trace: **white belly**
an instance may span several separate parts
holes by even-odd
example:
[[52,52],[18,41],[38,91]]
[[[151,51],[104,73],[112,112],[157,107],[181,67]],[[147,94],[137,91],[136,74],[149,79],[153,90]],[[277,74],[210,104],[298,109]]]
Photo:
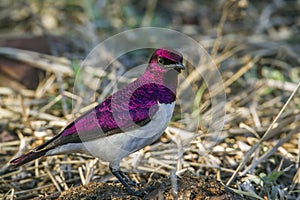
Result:
[[162,134],[166,128],[172,116],[173,110],[174,110],[175,102],[169,104],[159,104],[159,108],[155,115],[153,116],[151,121],[144,126],[133,130],[122,133],[116,134],[106,137],[80,143],[64,145],[54,149],[48,152],[47,155],[51,155],[59,153],[63,151],[68,152],[84,152],[92,155],[104,161],[108,161],[108,162],[120,160],[130,154],[152,143],[158,139]]

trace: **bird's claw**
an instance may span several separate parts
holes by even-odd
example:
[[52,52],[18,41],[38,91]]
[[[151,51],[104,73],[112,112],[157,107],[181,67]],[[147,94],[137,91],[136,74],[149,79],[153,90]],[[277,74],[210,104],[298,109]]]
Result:
[[135,196],[143,198],[144,197],[149,194],[149,189],[151,188],[142,188],[142,189],[135,191],[131,189],[130,191],[128,190],[127,190],[129,194]]
[[140,184],[136,182],[129,179],[127,181],[128,184],[134,187],[138,187]]

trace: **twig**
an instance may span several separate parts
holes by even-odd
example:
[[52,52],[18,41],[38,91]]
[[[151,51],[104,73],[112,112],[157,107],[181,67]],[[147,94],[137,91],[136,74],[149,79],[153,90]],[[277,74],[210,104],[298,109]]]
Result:
[[22,110],[21,114],[22,112],[23,119],[26,125],[32,130],[33,130],[32,125],[31,127],[30,119],[29,119],[27,110],[24,105],[23,97],[20,95],[18,95],[18,98],[20,102],[21,112]]
[[31,51],[5,47],[0,47],[0,55],[3,55],[13,59],[21,61],[29,64],[37,68],[54,73],[63,73],[61,74],[66,75],[70,76],[73,75],[73,71],[70,67],[71,65],[70,61],[65,60],[52,56],[35,52]]
[[55,75],[51,75],[47,80],[42,82],[42,84],[41,82],[36,90],[35,94],[35,98],[39,98],[38,99],[42,97],[45,93],[47,91],[52,87],[54,82],[56,78],[56,76]]
[[151,25],[151,21],[153,17],[153,12],[157,4],[157,0],[148,0],[147,3],[147,8],[143,19],[141,25],[143,27],[149,26]]
[[278,141],[275,146],[270,149],[264,154],[257,159],[255,159],[253,163],[247,168],[242,172],[242,176],[248,173],[248,171],[252,171],[255,167],[264,161],[276,152],[280,146],[291,139],[292,136],[300,131],[300,126],[298,126],[298,127],[289,132],[286,136]]
[[283,113],[286,108],[296,93],[298,89],[300,86],[300,81],[297,85],[297,86],[278,114],[269,127],[261,139],[245,154],[245,156],[233,174],[227,182],[226,185],[229,185],[234,180],[238,173],[246,164],[254,152],[269,135],[270,132],[279,118]]
[[223,6],[222,11],[222,13],[219,24],[218,23],[217,33],[217,37],[212,50],[211,54],[213,58],[215,58],[219,49],[222,40],[223,28],[225,23],[228,15],[228,11],[230,7],[230,2],[228,1],[226,1]]
[[244,66],[237,72],[227,80],[225,81],[224,86],[226,88],[230,86],[231,84],[237,80],[243,75],[251,69],[259,59],[259,57],[257,57],[253,58],[254,59],[248,61],[248,63]]
[[56,180],[51,173],[47,167],[45,167],[45,169],[52,182],[55,186],[58,191],[61,192],[62,191],[59,185]]

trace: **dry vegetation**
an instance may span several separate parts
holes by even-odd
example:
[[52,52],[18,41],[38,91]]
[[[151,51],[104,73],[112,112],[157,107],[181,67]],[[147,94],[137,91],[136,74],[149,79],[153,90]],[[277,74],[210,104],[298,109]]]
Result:
[[[146,62],[149,51],[136,51],[124,56],[112,64],[109,71],[98,73],[91,72],[86,68],[92,79],[86,80],[74,90],[74,82],[80,63],[91,49],[100,41],[124,30],[144,26],[158,26],[170,28],[184,33],[201,43],[211,56],[222,75],[227,99],[225,106],[226,114],[224,127],[217,140],[211,141],[214,135],[207,132],[206,124],[202,121],[196,132],[188,132],[183,118],[178,117],[179,106],[176,110],[172,123],[160,140],[123,160],[120,167],[134,180],[152,188],[146,198],[185,199],[238,199],[237,193],[244,199],[299,199],[300,173],[299,169],[300,151],[300,37],[300,1],[250,1],[244,0],[212,1],[85,1],[11,1],[5,0],[0,2],[0,137],[0,198],[5,199],[99,199],[103,198],[120,199],[131,199],[111,174],[106,163],[85,155],[76,154],[43,158],[14,170],[10,169],[8,164],[11,159],[44,142],[56,134],[74,117],[74,113],[83,112],[110,93],[119,76],[131,67]],[[192,87],[196,94],[194,112],[189,115],[199,115],[201,120],[208,116],[212,109],[210,95],[205,84],[200,76],[192,77],[193,69],[190,65],[184,76],[192,81]],[[96,80],[101,80],[95,96],[81,95],[88,89],[94,90]]]

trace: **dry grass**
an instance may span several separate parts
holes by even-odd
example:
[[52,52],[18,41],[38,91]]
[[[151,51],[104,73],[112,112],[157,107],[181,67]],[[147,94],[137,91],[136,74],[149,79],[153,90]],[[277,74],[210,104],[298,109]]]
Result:
[[[237,192],[253,199],[296,199],[299,195],[300,173],[299,169],[300,147],[300,100],[299,96],[300,72],[299,21],[300,5],[292,3],[251,3],[244,0],[239,1],[227,1],[217,9],[212,5],[198,5],[194,2],[188,2],[196,8],[190,13],[196,13],[202,10],[195,22],[183,13],[189,4],[176,3],[170,14],[179,13],[183,20],[173,19],[169,26],[183,32],[187,32],[207,49],[222,75],[227,99],[225,106],[226,114],[225,126],[216,141],[215,136],[207,132],[206,119],[212,111],[210,95],[204,82],[190,67],[184,76],[192,82],[192,86],[197,95],[196,108],[193,114],[197,113],[202,121],[196,132],[188,131],[183,119],[175,118],[159,141],[124,159],[121,164],[123,171],[131,173],[130,177],[137,182],[148,182],[155,173],[169,178],[174,173],[179,175],[188,170],[197,175],[213,176]],[[88,91],[93,91],[99,80],[104,80],[97,90],[97,100],[103,98],[113,89],[118,77],[128,69],[120,59],[113,63],[109,71],[95,73],[87,67],[86,71],[92,80],[85,80],[75,93],[74,84],[77,64],[83,56],[82,50],[68,52],[61,58],[28,51],[5,48],[0,48],[0,55],[31,64],[46,71],[45,76],[36,90],[23,90],[16,91],[8,87],[0,87],[0,132],[1,136],[0,151],[0,197],[6,199],[23,199],[46,196],[94,181],[109,182],[113,179],[106,163],[82,154],[43,158],[12,171],[7,166],[11,159],[44,142],[56,134],[74,117],[75,113],[82,113],[96,104],[89,104],[96,99],[89,98]],[[84,10],[76,10],[77,17],[67,18],[72,12],[64,12],[62,25],[67,22],[77,25],[70,34],[79,38],[76,42],[76,46],[84,46],[86,51],[98,41],[96,29],[106,30],[98,38],[104,38],[123,29],[118,11],[122,12],[122,5],[110,4],[105,6],[106,10],[114,6],[114,11],[106,18],[94,16],[94,22],[103,22],[103,27],[97,27],[87,16],[96,14],[89,6],[79,4],[73,4]],[[157,7],[158,1],[153,4],[149,1],[141,21],[143,25],[151,25],[151,20],[156,14],[155,9],[165,9]],[[60,13],[61,3],[53,7],[51,11],[44,8],[44,13],[32,8],[29,14],[43,20],[47,12]],[[49,33],[48,28],[36,23],[36,18],[31,18],[33,25],[44,32]],[[125,57],[123,61],[135,63],[141,61]],[[206,13],[220,11],[219,15],[213,16]],[[129,16],[127,20],[134,24],[134,16]],[[36,2],[25,6],[42,6]],[[105,27],[105,23],[112,24],[112,29]],[[63,26],[57,25],[57,29],[64,32]],[[19,8],[16,3],[10,10]],[[199,30],[198,24],[202,25],[203,31]],[[180,112],[179,106],[174,115]],[[191,20],[191,26],[185,20]],[[2,39],[8,35],[2,33]],[[131,81],[124,78],[124,83]],[[86,30],[86,35],[81,34]],[[125,27],[130,28],[129,23]]]

